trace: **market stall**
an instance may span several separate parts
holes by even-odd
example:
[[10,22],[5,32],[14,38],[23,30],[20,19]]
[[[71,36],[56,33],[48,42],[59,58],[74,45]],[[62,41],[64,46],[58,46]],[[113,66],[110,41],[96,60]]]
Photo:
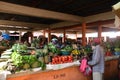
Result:
[[[79,71],[79,66],[75,65],[65,68],[56,70],[37,71],[35,73],[34,71],[30,72],[32,71],[23,72],[21,73],[11,74],[7,76],[7,80],[36,80],[37,77],[37,80],[49,80],[47,79],[54,80],[62,80],[60,79],[65,80],[92,80],[92,77],[91,76],[87,76],[83,75],[84,74]],[[104,78],[106,80],[110,80],[108,79],[113,80],[117,78],[118,78],[118,67],[117,69],[118,65],[118,56],[114,56],[112,57],[106,57],[105,69]]]
[[[89,56],[92,50],[91,49],[89,46],[83,47],[83,48],[79,50],[77,46],[75,44],[71,45],[73,46],[67,45],[60,49],[60,47],[55,44],[51,43],[50,43],[42,48],[38,48],[40,47],[37,45],[39,42],[39,41],[36,37],[32,42],[32,47],[28,47],[24,44],[19,44],[17,43],[13,45],[11,49],[8,49],[2,53],[1,58],[2,59],[6,58],[7,60],[2,61],[4,62],[6,61],[7,66],[0,67],[1,70],[5,69],[4,70],[8,73],[2,72],[0,77],[4,79],[11,80],[36,80],[36,78],[39,80],[49,80],[47,79],[56,80],[81,80],[79,79],[86,80],[92,80],[92,76],[90,75],[84,75],[84,74],[80,72],[79,68],[80,64],[79,60],[83,57],[85,56]],[[119,55],[117,54],[115,54],[110,55],[106,55],[105,60],[105,71],[104,76],[105,80],[118,78],[118,63]],[[107,42],[107,50],[110,49],[109,51],[111,50],[111,46],[109,46]],[[12,63],[11,61],[10,59],[12,59]],[[53,40],[56,41],[56,39]],[[114,71],[114,75],[113,73]]]

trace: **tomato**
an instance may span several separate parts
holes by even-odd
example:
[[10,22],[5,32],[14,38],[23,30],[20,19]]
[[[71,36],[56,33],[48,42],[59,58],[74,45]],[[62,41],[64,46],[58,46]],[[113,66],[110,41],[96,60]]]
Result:
[[62,57],[58,57],[59,60],[57,61],[61,61],[62,59]]
[[56,56],[55,59],[56,63],[58,60],[58,58]]
[[65,60],[66,62],[68,58],[67,56],[64,56]]
[[72,56],[68,56],[68,59],[72,59]]
[[68,60],[73,60],[73,58],[69,58]]
[[63,62],[65,61],[65,57],[63,56],[61,57]]

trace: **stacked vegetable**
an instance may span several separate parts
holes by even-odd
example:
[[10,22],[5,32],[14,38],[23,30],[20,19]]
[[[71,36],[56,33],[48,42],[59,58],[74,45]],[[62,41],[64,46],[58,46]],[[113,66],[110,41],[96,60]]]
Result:
[[48,46],[49,52],[51,52],[55,54],[59,54],[60,53],[60,49],[58,48],[57,47],[57,46],[52,43],[49,43]]
[[79,55],[80,54],[80,50],[76,49],[72,50],[71,54],[74,55]]
[[64,63],[73,62],[73,57],[71,56],[56,56],[52,58],[52,63],[50,64],[60,64]]
[[39,60],[40,61],[46,63],[48,63],[49,62],[48,57],[48,46],[46,44],[46,47],[45,45],[43,49],[36,49],[36,54]]
[[89,57],[87,58],[91,58],[92,52],[92,50],[90,46],[84,46],[86,47],[81,47],[81,49],[73,49],[71,53],[72,57],[73,55],[74,60],[78,60],[82,58],[84,56]]
[[11,58],[13,62],[13,63],[16,67],[16,68],[20,70],[23,69],[28,69],[33,68],[42,67],[42,69],[45,69],[46,65],[37,59],[37,57],[34,53],[33,55],[33,51],[31,51],[27,50],[27,46],[23,44],[14,44],[12,48],[13,52],[11,56]]

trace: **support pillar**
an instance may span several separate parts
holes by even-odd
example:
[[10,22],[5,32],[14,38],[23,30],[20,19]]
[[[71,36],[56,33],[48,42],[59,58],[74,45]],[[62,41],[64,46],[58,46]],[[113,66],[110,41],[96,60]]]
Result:
[[98,27],[98,37],[102,42],[102,26],[100,24]]
[[110,39],[107,35],[106,38],[106,42],[109,42]]
[[98,26],[98,38],[102,38],[101,33],[102,35],[102,26],[100,26],[102,25]]
[[48,44],[51,40],[51,29],[49,27],[48,32]]
[[63,37],[63,44],[65,42],[66,38],[66,30],[64,28]]
[[85,46],[86,44],[86,23],[84,21],[82,24],[82,45]]
[[77,42],[77,37],[78,35],[76,31],[76,33],[76,40]]
[[19,42],[21,42],[22,32],[21,30],[19,33]]

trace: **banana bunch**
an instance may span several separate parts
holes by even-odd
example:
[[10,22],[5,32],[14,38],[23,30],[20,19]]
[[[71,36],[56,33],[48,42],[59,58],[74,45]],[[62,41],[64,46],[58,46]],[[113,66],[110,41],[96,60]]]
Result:
[[70,53],[74,55],[79,55],[80,54],[80,50],[75,49]]

